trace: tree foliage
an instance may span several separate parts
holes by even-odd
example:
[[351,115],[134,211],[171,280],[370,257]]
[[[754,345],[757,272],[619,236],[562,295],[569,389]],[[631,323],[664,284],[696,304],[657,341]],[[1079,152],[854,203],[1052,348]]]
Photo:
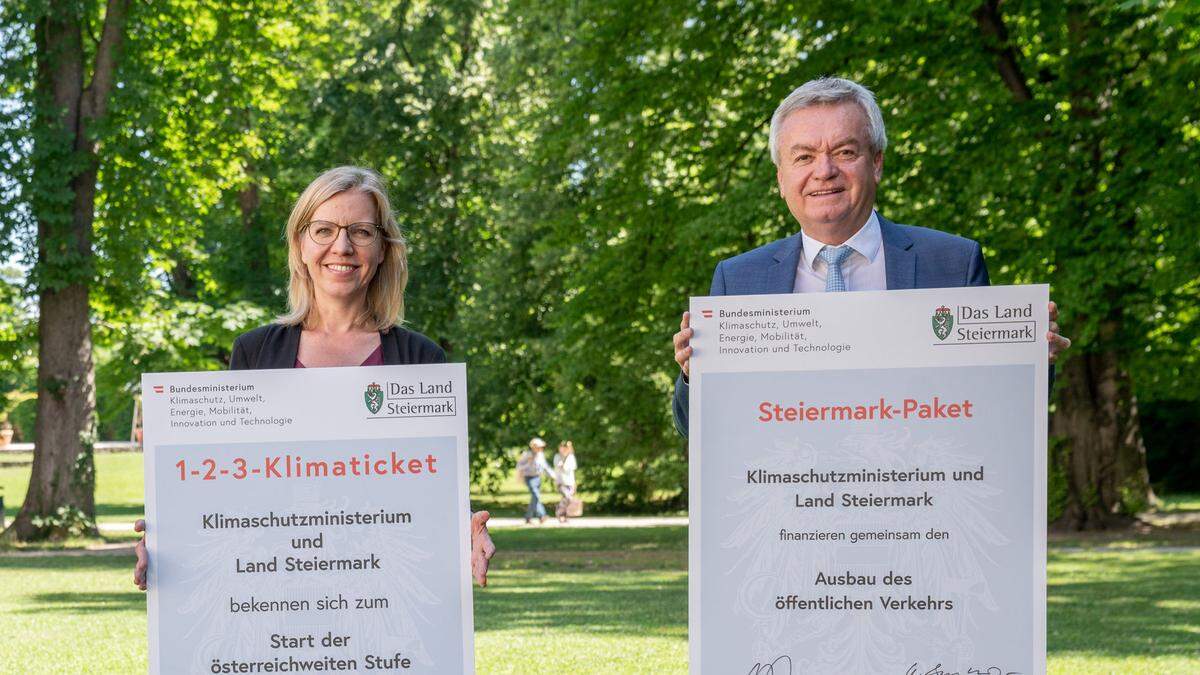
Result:
[[[1098,526],[1146,502],[1137,404],[1200,400],[1195,166],[1199,136],[1197,3],[1144,0],[1117,3],[960,1],[887,3],[580,0],[570,3],[493,0],[282,3],[259,0],[168,0],[131,4],[110,109],[91,131],[98,148],[91,260],[62,257],[0,287],[3,386],[31,389],[33,299],[48,285],[82,279],[90,288],[100,427],[106,438],[126,434],[140,371],[223,368],[232,336],[282,310],[287,258],[282,229],[296,195],[322,170],[344,162],[373,166],[391,180],[394,208],[411,246],[407,321],[469,365],[473,479],[484,483],[502,476],[530,435],[574,439],[585,485],[615,507],[681,505],[686,493],[686,446],[671,428],[668,402],[675,371],[668,348],[688,296],[704,293],[716,261],[793,232],[796,225],[778,196],[766,146],[768,117],[794,86],[825,73],[854,77],[877,92],[890,133],[878,208],[891,218],[976,238],[983,243],[995,283],[1050,282],[1074,346],[1064,367],[1056,427],[1058,501],[1074,526]],[[38,221],[69,197],[36,172],[74,170],[76,158],[38,136],[34,20],[46,3],[27,0],[0,9],[0,254],[35,266]],[[104,4],[80,1],[85,51],[95,48]]]
[[[1143,507],[1146,499],[1134,394],[1161,395],[1195,371],[1197,230],[1188,217],[1195,209],[1197,38],[1193,9],[1172,3],[1036,3],[1013,7],[996,2],[914,3],[659,2],[648,7],[627,2],[531,3],[513,0],[503,23],[513,29],[498,59],[524,139],[516,193],[525,193],[516,227],[540,234],[531,247],[559,253],[558,281],[530,303],[549,308],[541,323],[554,347],[537,365],[566,403],[556,409],[556,423],[615,453],[605,458],[612,489],[625,492],[630,476],[659,478],[650,466],[657,459],[679,457],[679,444],[669,436],[665,404],[671,370],[665,345],[689,294],[703,293],[717,260],[795,231],[795,226],[778,198],[764,142],[770,114],[792,87],[825,73],[853,77],[877,91],[892,138],[879,203],[889,217],[977,238],[984,244],[996,283],[1050,282],[1076,346],[1065,367],[1063,447],[1092,466],[1060,465],[1071,480],[1072,525],[1102,527],[1107,516]],[[1130,467],[1102,477],[1104,453]]]

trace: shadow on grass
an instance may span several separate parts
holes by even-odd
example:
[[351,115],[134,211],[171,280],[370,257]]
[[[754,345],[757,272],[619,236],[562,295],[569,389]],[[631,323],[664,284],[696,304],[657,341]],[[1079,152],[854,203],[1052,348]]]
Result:
[[496,574],[493,588],[475,591],[475,631],[526,629],[576,629],[590,633],[685,636],[687,628],[687,572],[635,571],[559,574],[546,575],[525,571]]
[[[139,518],[143,518],[145,509],[142,504],[125,503],[119,504],[100,503],[96,505],[96,519],[118,520],[131,522]],[[10,504],[6,502],[5,507],[6,517],[5,524],[10,523],[16,516],[21,506],[20,504]]]
[[145,595],[139,591],[133,590],[127,592],[63,592],[34,594],[30,599],[34,606],[18,610],[18,613],[35,614],[55,613],[75,615],[82,615],[106,612],[144,611],[146,603]]
[[531,526],[518,529],[498,529],[491,532],[493,539],[501,553],[508,551],[608,551],[631,550],[687,550],[687,527],[675,526],[637,528],[587,528],[573,529],[569,527],[545,528]]
[[97,518],[120,518],[124,520],[132,521],[138,518],[142,518],[145,510],[144,505],[140,503],[125,503],[121,504],[105,503],[96,504],[96,514]]
[[[56,574],[54,578],[64,580],[53,585],[60,587],[76,587],[92,585],[96,575],[116,572],[132,576],[133,556],[101,555],[82,556],[28,556],[0,557],[0,586],[5,593],[20,594],[22,575]],[[129,591],[55,591],[28,594],[12,612],[24,614],[38,614],[47,613],[73,615],[120,611],[144,611],[146,599],[143,593],[135,589],[130,580]]]
[[[54,555],[38,556],[26,555],[0,556],[0,574],[11,572],[87,572],[112,571],[128,571],[131,579],[135,557],[132,553],[122,554],[58,556]],[[7,581],[0,583],[0,588],[6,588]]]
[[575,530],[533,528],[517,530],[499,530],[493,534],[499,553],[487,589],[476,589],[474,596],[476,630],[482,632],[497,630],[574,629],[591,633],[686,636],[687,614],[686,528],[678,527]]
[[1159,494],[1161,503],[1160,508],[1160,512],[1180,512],[1193,513],[1200,512],[1200,493],[1175,493],[1173,494]]
[[1078,652],[1116,656],[1177,655],[1200,656],[1200,556],[1193,554],[1051,554],[1048,600],[1048,649],[1051,654]]

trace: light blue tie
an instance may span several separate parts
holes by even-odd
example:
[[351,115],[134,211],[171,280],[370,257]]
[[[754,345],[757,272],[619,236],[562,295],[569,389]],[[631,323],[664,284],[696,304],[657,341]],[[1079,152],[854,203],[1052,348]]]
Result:
[[842,272],[841,265],[853,251],[851,247],[846,245],[835,247],[826,244],[818,254],[819,258],[827,263],[827,272],[825,292],[842,292],[847,290]]

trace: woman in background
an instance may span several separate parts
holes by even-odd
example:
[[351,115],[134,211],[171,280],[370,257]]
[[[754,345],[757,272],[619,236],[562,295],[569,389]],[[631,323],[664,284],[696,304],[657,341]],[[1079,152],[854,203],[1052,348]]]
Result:
[[556,508],[556,515],[561,523],[566,523],[569,515],[569,506],[575,498],[576,486],[575,474],[577,467],[577,463],[574,452],[573,442],[568,440],[560,443],[558,447],[558,452],[554,459],[554,475],[561,498]]

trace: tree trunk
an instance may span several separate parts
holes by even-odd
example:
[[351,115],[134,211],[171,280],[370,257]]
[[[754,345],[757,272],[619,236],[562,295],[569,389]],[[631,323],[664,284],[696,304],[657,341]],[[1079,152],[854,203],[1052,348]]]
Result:
[[[1110,285],[1106,298],[1107,314],[1100,319],[1091,350],[1067,359],[1063,365],[1063,384],[1059,407],[1052,421],[1052,433],[1064,441],[1059,460],[1066,476],[1067,504],[1056,525],[1076,530],[1095,530],[1128,525],[1136,514],[1156,502],[1149,479],[1136,402],[1125,354],[1119,348],[1126,319],[1124,313],[1126,289]],[[1101,190],[1098,180],[1105,164],[1098,129],[1103,119],[1103,92],[1106,86],[1118,86],[1095,74],[1104,69],[1089,6],[1077,1],[1067,4],[1067,29],[1070,48],[1068,73],[1074,138],[1084,162],[1077,170],[1093,179],[1078,182],[1072,193],[1074,210],[1082,221],[1097,218],[1111,220],[1132,237],[1135,214],[1104,210],[1098,197]],[[1070,251],[1074,255],[1094,254],[1097,243],[1089,242],[1086,249]]]
[[1064,451],[1060,458],[1067,482],[1067,502],[1064,512],[1055,525],[1074,530],[1095,530],[1128,525],[1134,514],[1152,504],[1155,498],[1150,486],[1136,404],[1129,375],[1121,366],[1117,354],[1111,351],[1076,355],[1063,364],[1058,408],[1051,421],[1052,434],[1064,440]]
[[59,291],[43,291],[40,299],[38,396],[36,430],[36,445],[29,487],[24,504],[11,526],[16,537],[24,541],[72,533],[95,534],[94,473],[93,460],[95,395],[87,285],[73,284]]
[[[32,204],[38,222],[39,352],[36,447],[27,498],[8,532],[23,541],[76,532],[96,534],[94,492],[95,394],[89,299],[92,264],[92,234],[98,161],[89,126],[105,112],[115,69],[115,55],[122,38],[127,0],[110,0],[92,68],[86,68],[78,7],[69,2],[52,3],[36,22],[37,74],[35,89],[37,103],[34,180],[39,195]],[[92,82],[84,88],[84,72],[92,71]]]
[[261,191],[252,166],[246,166],[247,181],[237,195],[237,199],[242,230],[242,252],[245,269],[245,288],[249,296],[266,303],[271,302],[271,272],[269,265],[268,233],[260,224],[259,211],[261,203]]

